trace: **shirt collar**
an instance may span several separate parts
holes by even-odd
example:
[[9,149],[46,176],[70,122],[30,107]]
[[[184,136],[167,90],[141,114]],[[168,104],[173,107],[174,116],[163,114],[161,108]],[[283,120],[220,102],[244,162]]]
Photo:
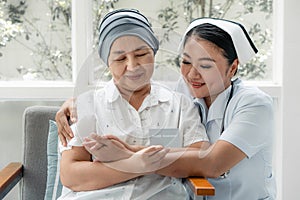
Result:
[[231,85],[221,93],[220,93],[212,104],[209,109],[208,116],[207,122],[208,121],[216,119],[222,119],[224,115],[226,105],[231,91],[232,85]]
[[226,89],[221,93],[220,93],[212,104],[209,109],[208,109],[206,104],[203,98],[200,99],[196,98],[194,99],[194,103],[196,103],[200,106],[202,114],[202,122],[205,124],[210,121],[216,119],[222,119],[224,114],[225,107],[229,97],[231,89],[232,86],[230,86]]
[[206,124],[207,118],[208,109],[206,104],[203,98],[199,99],[200,98],[194,98],[193,102],[195,103],[193,104],[199,105],[200,108],[199,112],[201,112],[201,122],[204,124]]
[[119,98],[121,97],[121,95],[118,89],[114,83],[113,79],[111,79],[105,86],[105,92],[107,100],[107,101],[111,103],[115,101]]

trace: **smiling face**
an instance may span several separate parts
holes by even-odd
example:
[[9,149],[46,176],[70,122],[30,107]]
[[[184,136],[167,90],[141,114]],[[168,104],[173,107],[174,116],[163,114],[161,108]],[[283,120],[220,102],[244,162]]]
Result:
[[192,96],[199,98],[204,98],[209,107],[216,97],[228,87],[230,86],[231,82],[231,78],[233,77],[238,65],[238,60],[236,59],[230,66],[227,60],[223,54],[223,50],[207,40],[201,39],[195,36],[190,36],[192,37],[188,38],[185,44],[182,55],[181,68],[181,72],[191,92]]
[[122,36],[114,41],[111,47],[110,52],[108,59],[108,66],[113,78],[116,85],[121,92],[124,91],[133,92],[141,90],[150,85],[150,80],[152,76],[154,68],[154,53],[152,49],[145,42],[139,38],[135,36]]

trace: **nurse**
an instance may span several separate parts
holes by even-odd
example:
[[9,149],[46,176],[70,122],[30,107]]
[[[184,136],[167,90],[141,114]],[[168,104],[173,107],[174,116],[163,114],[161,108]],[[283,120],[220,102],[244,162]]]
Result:
[[[179,90],[191,95],[198,107],[210,141],[213,145],[211,150],[203,159],[197,159],[195,155],[186,160],[192,164],[189,175],[203,175],[210,178],[211,183],[216,187],[216,195],[208,199],[228,200],[253,199],[276,199],[275,179],[272,173],[272,142],[274,137],[272,99],[257,88],[245,86],[240,79],[232,80],[238,69],[238,65],[246,63],[258,52],[242,24],[230,21],[218,19],[201,18],[193,21],[187,29],[183,37],[181,57],[181,71],[183,79],[179,85]],[[165,175],[176,175],[171,173]],[[181,165],[173,165],[177,167]]]
[[[167,167],[156,172],[161,175],[178,177],[195,176],[207,176],[216,189],[216,195],[207,199],[224,200],[250,200],[265,199],[272,200],[276,199],[276,187],[275,180],[272,170],[272,143],[274,135],[273,125],[274,121],[272,105],[272,99],[260,90],[254,87],[245,86],[241,80],[234,78],[240,64],[245,64],[256,54],[257,50],[243,26],[235,22],[219,19],[201,18],[193,21],[187,29],[183,37],[181,49],[181,67],[182,79],[179,80],[178,91],[182,92],[189,96],[199,107],[202,122],[206,128],[209,139],[212,145],[209,151],[200,153],[196,151],[187,151],[178,159]],[[72,100],[68,100],[57,114],[56,118],[60,128],[61,138],[66,134],[70,133],[66,124],[66,117],[73,108]]]

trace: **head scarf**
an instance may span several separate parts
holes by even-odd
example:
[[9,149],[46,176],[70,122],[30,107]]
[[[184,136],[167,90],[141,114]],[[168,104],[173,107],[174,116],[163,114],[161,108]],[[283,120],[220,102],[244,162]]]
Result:
[[99,28],[99,39],[98,52],[101,59],[108,65],[108,59],[111,46],[116,39],[123,36],[137,36],[145,42],[151,47],[155,55],[159,47],[159,41],[155,36],[153,31],[151,28],[150,24],[145,16],[140,13],[136,10],[130,9],[121,9],[110,12],[106,15],[102,21]]
[[[200,18],[191,22],[191,23],[186,30],[184,35],[183,37],[183,41],[189,31],[195,27],[202,24],[207,23],[214,25],[220,28],[226,32],[231,36],[233,43],[235,49],[240,63],[243,64],[247,63],[258,51],[244,27],[240,24],[232,21],[222,19],[208,18]],[[181,44],[181,49],[183,46],[183,44]]]

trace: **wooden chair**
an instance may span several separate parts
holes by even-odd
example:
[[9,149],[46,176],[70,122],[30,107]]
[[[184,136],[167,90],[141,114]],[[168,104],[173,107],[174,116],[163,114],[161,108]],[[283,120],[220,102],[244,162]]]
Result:
[[[53,120],[58,109],[58,107],[41,106],[34,106],[26,109],[23,116],[23,158],[22,163],[16,162],[8,164],[5,168],[0,171],[0,199],[2,199],[17,183],[21,181],[20,190],[21,199],[27,200],[38,199],[44,199],[47,180],[47,142],[49,126],[49,119]],[[190,195],[190,199],[197,199],[202,196],[207,196],[214,195],[215,190],[214,188],[207,179],[199,177],[191,177],[184,180],[184,184],[187,190]]]

